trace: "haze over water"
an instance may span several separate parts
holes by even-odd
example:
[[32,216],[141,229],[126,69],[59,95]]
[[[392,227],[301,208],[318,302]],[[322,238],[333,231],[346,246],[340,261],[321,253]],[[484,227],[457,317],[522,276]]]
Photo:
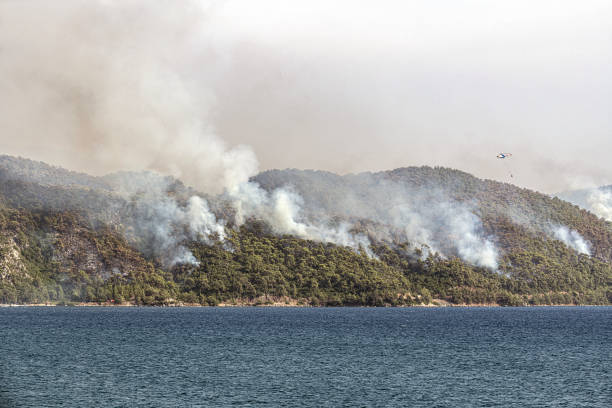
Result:
[[322,406],[501,407],[609,407],[612,400],[611,377],[612,307],[484,308],[404,308],[382,309],[358,308],[58,308],[0,308],[0,356],[0,405],[10,407],[73,407],[96,406],[131,407],[288,406],[318,407]]

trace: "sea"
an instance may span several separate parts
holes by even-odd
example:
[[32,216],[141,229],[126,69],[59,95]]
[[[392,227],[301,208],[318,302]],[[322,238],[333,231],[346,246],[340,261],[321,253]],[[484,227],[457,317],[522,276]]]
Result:
[[518,308],[449,307],[441,308],[360,308],[210,307],[206,308],[102,307],[0,307],[0,407],[607,407],[612,407],[612,307],[540,307]]

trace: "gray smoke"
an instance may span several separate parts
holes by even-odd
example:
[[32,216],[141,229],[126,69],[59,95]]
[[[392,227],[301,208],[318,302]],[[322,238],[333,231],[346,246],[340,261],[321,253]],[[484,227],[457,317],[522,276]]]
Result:
[[483,236],[481,223],[477,216],[464,204],[448,199],[440,193],[435,195],[427,194],[428,199],[420,198],[416,200],[406,197],[396,198],[396,202],[390,209],[389,214],[378,219],[385,224],[401,227],[403,233],[401,237],[405,240],[429,247],[435,252],[445,255],[453,254],[474,265],[497,269],[497,262],[498,252],[492,242]]
[[[252,217],[266,221],[275,233],[334,243],[368,251],[371,238],[393,241],[404,240],[427,246],[443,255],[456,255],[470,263],[496,269],[497,252],[491,240],[483,235],[480,221],[470,206],[426,189],[416,192],[390,182],[368,187],[372,194],[365,198],[357,195],[347,196],[334,211],[322,211],[286,185],[269,191],[248,180],[258,172],[258,162],[252,149],[243,145],[231,145],[218,135],[214,126],[220,114],[218,100],[226,96],[223,89],[231,89],[233,81],[222,81],[231,52],[214,40],[219,24],[210,22],[217,9],[201,2],[187,1],[178,6],[169,2],[67,0],[59,2],[0,2],[0,99],[4,107],[0,111],[0,130],[7,139],[6,148],[9,153],[28,152],[29,156],[99,175],[120,170],[150,170],[176,177],[205,194],[223,194],[235,211],[234,225],[240,226]],[[145,186],[122,186],[133,217],[126,227],[127,234],[170,263],[196,261],[182,243],[190,238],[208,242],[224,239],[229,220],[218,220],[210,210],[208,201],[197,193],[180,201],[169,193],[167,184],[153,184]],[[358,222],[365,219],[376,222],[380,228],[358,230]],[[244,112],[261,106],[250,103],[236,105]],[[241,75],[241,81],[248,81],[248,75]],[[300,123],[291,121],[293,127],[300,127]]]
[[[609,75],[612,50],[609,33],[612,5],[608,0],[550,2],[522,0],[495,2],[459,0],[440,5],[436,2],[313,0],[296,7],[296,1],[263,0],[185,1],[108,0],[0,1],[0,125],[4,153],[24,156],[100,175],[120,169],[133,170],[148,168],[179,176],[191,185],[220,187],[233,148],[245,142],[253,147],[263,168],[321,168],[340,173],[426,164],[460,168],[481,177],[493,178],[548,192],[569,188],[568,181],[579,173],[607,183],[612,166],[608,160],[612,82]],[[224,145],[215,155],[195,142],[187,152],[181,140],[204,140],[213,133],[223,135]],[[501,163],[493,157],[500,150],[514,152],[513,161]],[[206,160],[196,160],[207,151]]]
[[[386,175],[365,173],[343,177],[321,172],[310,172],[288,171],[295,183],[294,190],[302,195],[299,202],[300,218],[313,222],[324,220],[327,226],[340,222],[349,226],[344,230],[352,232],[350,236],[353,242],[365,242],[365,236],[371,241],[383,241],[394,245],[409,243],[411,250],[418,249],[421,257],[433,252],[443,256],[457,256],[474,265],[497,269],[498,252],[491,238],[485,235],[475,204],[455,200],[435,184],[415,185],[409,182],[401,182],[402,174],[397,181]],[[270,172],[257,177],[268,189],[273,190],[277,184],[283,180],[283,173]]]
[[[210,36],[206,29],[210,10],[199,2],[186,2],[179,7],[163,2],[97,2],[70,0],[60,4],[36,3],[39,9],[34,13],[31,4],[8,2],[1,3],[0,47],[4,53],[0,65],[0,81],[3,101],[10,101],[11,109],[0,111],[0,127],[4,134],[12,134],[15,147],[41,152],[49,161],[99,174],[109,171],[150,169],[163,174],[169,174],[206,193],[227,192],[237,210],[236,224],[240,225],[246,217],[260,217],[269,223],[275,232],[342,244],[358,248],[359,244],[344,228],[333,230],[321,225],[306,224],[295,219],[299,214],[299,198],[282,190],[269,194],[247,179],[257,173],[258,165],[254,153],[246,146],[229,146],[210,127],[214,96],[205,80],[214,81],[214,67],[199,64],[209,59]],[[166,186],[149,177],[146,186],[122,185],[124,196],[132,204],[134,216],[130,229],[152,246],[151,250],[171,262],[193,262],[193,256],[180,244],[186,237],[208,240],[211,234],[222,240],[224,236],[224,222],[216,220],[203,197],[193,196],[183,206],[167,194]],[[224,55],[215,55],[217,63]],[[182,224],[187,225],[187,231],[181,231]]]
[[204,63],[209,53],[209,35],[206,30],[210,9],[195,1],[183,2],[179,8],[168,2],[66,0],[60,3],[36,2],[1,2],[0,7],[0,50],[0,83],[3,105],[11,108],[0,111],[0,130],[10,138],[6,147],[9,152],[24,150],[49,162],[99,175],[114,171],[147,169],[174,176],[203,191],[216,192],[245,181],[257,171],[257,161],[252,151],[244,146],[228,146],[210,126],[214,98],[209,85],[214,79],[214,69]]

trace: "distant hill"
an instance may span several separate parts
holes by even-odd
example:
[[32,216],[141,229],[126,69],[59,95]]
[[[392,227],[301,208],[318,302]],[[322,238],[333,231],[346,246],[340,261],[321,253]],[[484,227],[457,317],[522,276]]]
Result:
[[52,166],[45,163],[24,158],[5,155],[0,155],[0,180],[16,180],[38,184],[42,186],[57,186],[86,188],[104,190],[111,190],[110,185],[101,178],[82,173],[67,170],[60,167]]
[[[531,304],[612,304],[612,224],[588,211],[566,201],[504,183],[479,179],[467,173],[447,168],[416,167],[341,176],[329,172],[306,170],[269,170],[251,179],[270,194],[283,189],[295,196],[296,221],[327,228],[336,235],[328,241],[274,233],[263,219],[251,218],[239,227],[233,226],[231,197],[202,195],[175,179],[148,172],[114,174],[99,178],[20,158],[0,155],[0,303],[61,302],[127,302],[139,304],[297,303],[317,305],[405,305],[436,302],[514,305]],[[216,218],[226,225],[224,241],[220,236],[203,237],[192,233],[186,215],[191,214],[194,195],[203,198]],[[366,238],[370,248],[344,246],[345,236]]]

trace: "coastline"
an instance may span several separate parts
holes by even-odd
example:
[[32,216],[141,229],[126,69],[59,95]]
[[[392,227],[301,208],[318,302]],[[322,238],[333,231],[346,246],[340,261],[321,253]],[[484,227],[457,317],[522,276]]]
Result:
[[149,308],[204,308],[221,307],[225,308],[248,307],[285,308],[289,307],[296,308],[337,308],[350,307],[373,308],[469,308],[490,308],[543,307],[611,307],[612,305],[582,304],[548,304],[511,306],[495,304],[453,304],[446,302],[444,303],[394,306],[390,305],[380,306],[358,305],[342,306],[315,305],[300,303],[290,304],[277,302],[265,304],[256,302],[248,303],[243,302],[231,303],[221,303],[217,305],[204,305],[197,303],[192,304],[188,303],[179,303],[160,305],[140,305],[132,303],[115,304],[111,303],[85,302],[77,302],[73,303],[38,303],[16,304],[0,304],[0,308],[42,307],[88,307],[95,308],[99,307],[130,308],[140,307]]

